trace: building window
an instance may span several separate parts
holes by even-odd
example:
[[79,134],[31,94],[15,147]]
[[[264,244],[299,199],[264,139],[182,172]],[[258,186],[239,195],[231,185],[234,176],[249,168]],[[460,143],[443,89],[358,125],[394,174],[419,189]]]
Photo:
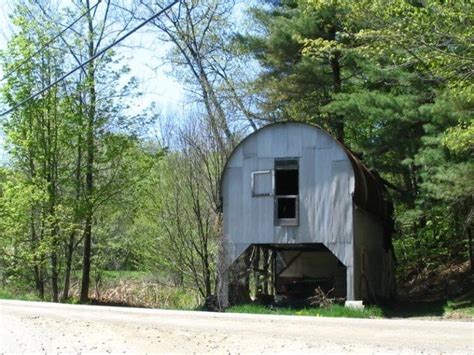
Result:
[[274,187],[273,186],[273,170],[264,170],[262,171],[258,171],[252,172],[251,181],[251,188],[253,197],[266,196],[272,196]]
[[275,225],[284,226],[294,226],[298,225],[299,209],[299,182],[298,159],[277,159],[275,162],[274,183],[275,191]]

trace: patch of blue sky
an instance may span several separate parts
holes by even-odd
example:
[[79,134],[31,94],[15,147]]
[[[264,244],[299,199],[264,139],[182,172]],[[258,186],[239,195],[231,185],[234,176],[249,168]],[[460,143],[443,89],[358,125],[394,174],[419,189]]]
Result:
[[[134,34],[114,49],[117,56],[122,58],[117,68],[124,63],[130,68],[129,73],[120,79],[119,85],[124,84],[133,77],[138,81],[138,91],[143,94],[128,99],[129,108],[126,114],[133,115],[141,115],[152,107],[152,113],[167,120],[171,118],[175,121],[184,116],[195,109],[195,101],[188,97],[185,85],[178,81],[174,75],[172,66],[165,61],[166,53],[171,49],[171,44],[158,41],[155,33],[146,27]],[[0,50],[6,49],[8,41],[15,29],[11,23],[9,16],[14,10],[15,1],[0,0]],[[244,27],[246,10],[249,6],[256,5],[258,1],[238,1],[233,14],[233,21],[239,27]],[[0,136],[0,161],[8,159],[4,147],[5,140],[2,132]],[[150,127],[150,136],[154,136],[160,127]],[[59,3],[65,8],[70,2],[66,0]],[[258,66],[255,62],[253,69],[258,71]],[[0,77],[4,76],[0,67]],[[98,12],[103,4],[99,4]]]
[[[129,73],[123,77],[118,85],[124,84],[134,76],[139,83],[138,90],[142,95],[129,99],[129,109],[127,113],[131,115],[137,115],[143,112],[154,103],[155,107],[159,107],[160,114],[169,114],[181,107],[184,96],[184,92],[183,85],[170,75],[171,69],[163,60],[166,53],[169,49],[169,45],[165,44],[159,44],[153,37],[152,33],[144,31],[138,31],[114,49],[118,57],[123,58],[123,61],[130,69]],[[5,50],[8,42],[15,30],[10,20],[9,16],[14,10],[14,2],[4,0],[0,0],[0,50]],[[5,162],[7,158],[4,145],[5,141],[3,131],[0,134],[0,162]],[[0,78],[4,76],[2,68],[0,68]],[[2,111],[8,107],[1,107]]]

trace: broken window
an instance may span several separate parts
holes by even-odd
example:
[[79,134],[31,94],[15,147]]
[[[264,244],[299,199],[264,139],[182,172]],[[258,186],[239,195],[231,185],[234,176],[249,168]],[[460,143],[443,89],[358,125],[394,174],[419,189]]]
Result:
[[298,206],[299,184],[298,161],[297,159],[277,159],[275,162],[274,184],[275,188],[275,225],[286,226],[294,226],[298,225]]

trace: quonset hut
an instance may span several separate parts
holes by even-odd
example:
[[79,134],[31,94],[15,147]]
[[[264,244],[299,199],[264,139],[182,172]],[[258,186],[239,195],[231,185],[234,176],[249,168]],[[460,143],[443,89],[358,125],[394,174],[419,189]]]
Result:
[[334,296],[351,300],[379,301],[390,298],[394,291],[394,259],[391,238],[393,228],[392,205],[386,198],[385,190],[376,175],[370,171],[344,146],[319,127],[300,122],[282,122],[267,125],[246,137],[235,149],[228,160],[221,179],[221,192],[224,226],[220,259],[221,281],[221,304],[250,301],[250,293],[268,300],[302,301],[313,295],[317,287],[326,292],[333,290]]

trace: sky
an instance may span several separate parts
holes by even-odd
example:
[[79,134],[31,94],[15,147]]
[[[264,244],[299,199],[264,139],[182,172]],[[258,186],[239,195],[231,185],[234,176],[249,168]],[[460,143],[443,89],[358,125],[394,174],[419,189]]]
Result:
[[[159,44],[153,39],[153,35],[144,31],[138,31],[126,40],[125,45],[133,44],[133,49],[126,46],[115,48],[117,54],[123,56],[126,63],[130,68],[130,75],[138,78],[140,85],[138,90],[144,94],[139,98],[135,99],[132,103],[131,113],[139,113],[149,106],[152,102],[156,102],[157,106],[162,114],[165,115],[180,111],[185,98],[185,92],[183,87],[170,73],[173,69],[168,65],[164,64],[163,57],[170,46],[163,43]],[[5,49],[8,41],[14,30],[8,15],[12,10],[12,5],[13,1],[7,0],[0,0],[0,50]],[[7,162],[7,157],[5,153],[4,146],[5,138],[3,133],[0,129],[0,164]],[[3,75],[2,70],[0,67],[0,79]],[[104,6],[103,3],[98,6]]]
[[[6,45],[10,31],[9,30],[9,20],[7,15],[9,6],[7,0],[0,0],[0,50],[5,49]],[[0,127],[0,165],[6,161],[6,155],[3,148],[4,144],[4,134]],[[3,75],[2,69],[0,67],[0,77],[4,76]]]

